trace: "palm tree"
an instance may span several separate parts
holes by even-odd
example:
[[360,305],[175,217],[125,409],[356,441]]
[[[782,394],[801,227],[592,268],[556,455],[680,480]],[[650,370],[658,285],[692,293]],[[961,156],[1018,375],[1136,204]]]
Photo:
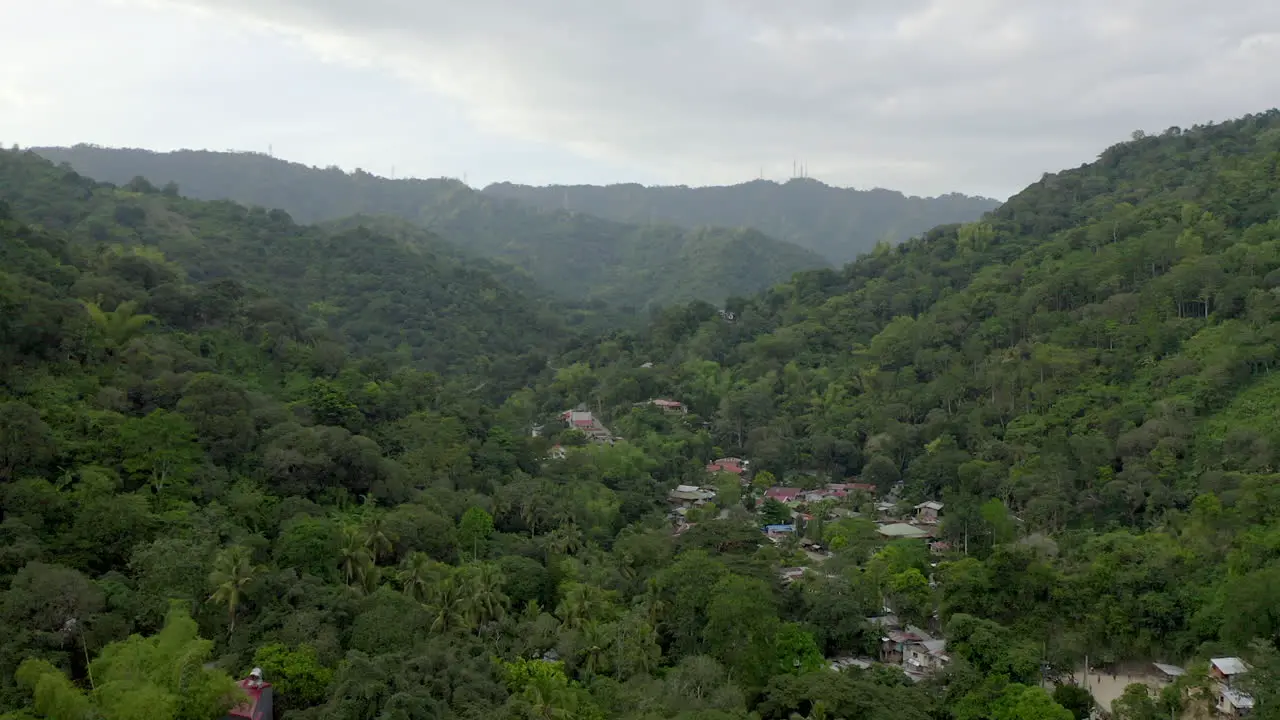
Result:
[[545,548],[549,557],[551,553],[571,555],[583,548],[582,532],[573,523],[567,523],[559,526],[548,535],[545,542]]
[[644,593],[636,597],[633,602],[635,606],[652,625],[657,626],[662,613],[666,608],[666,604],[662,598],[661,588],[656,579],[652,577],[646,580]]
[[505,616],[509,600],[502,589],[504,578],[496,566],[490,563],[479,563],[468,566],[465,570],[463,592],[467,618],[470,624],[478,631],[487,624],[501,621]]
[[133,301],[125,301],[118,304],[113,312],[105,312],[97,303],[89,302],[83,303],[90,317],[103,333],[109,352],[114,353],[143,331],[146,325],[154,321],[155,316],[136,313],[137,303]]
[[577,629],[588,621],[601,619],[608,608],[608,603],[603,590],[597,587],[581,583],[572,583],[557,606],[556,613],[563,625],[571,629]]
[[393,533],[386,527],[383,514],[371,509],[365,512],[362,527],[365,547],[370,551],[372,559],[375,563],[381,558],[391,553],[394,548],[394,543],[392,537]]
[[447,634],[465,623],[464,611],[465,606],[463,593],[454,578],[450,576],[434,586],[431,590],[430,602],[426,606],[432,617],[431,631],[441,634]]
[[404,593],[421,603],[426,603],[430,596],[432,587],[439,580],[440,570],[440,564],[424,552],[416,551],[409,554],[401,564],[401,569],[397,575]]
[[594,620],[589,620],[582,625],[581,630],[582,647],[579,651],[582,657],[582,668],[588,677],[594,676],[601,670],[606,658],[606,648],[609,642],[604,626]]
[[346,525],[343,529],[343,543],[340,553],[340,567],[347,585],[352,585],[358,580],[363,583],[365,577],[373,566],[373,557],[365,545],[364,540],[356,527]]
[[209,582],[215,589],[208,599],[228,607],[229,632],[234,632],[237,611],[245,594],[245,589],[263,568],[252,564],[251,550],[239,545],[226,548],[219,552],[215,560],[213,569],[209,576]]
[[529,528],[531,535],[536,535],[538,523],[542,513],[541,502],[539,498],[536,494],[530,493],[522,499],[520,507],[520,516],[525,525]]

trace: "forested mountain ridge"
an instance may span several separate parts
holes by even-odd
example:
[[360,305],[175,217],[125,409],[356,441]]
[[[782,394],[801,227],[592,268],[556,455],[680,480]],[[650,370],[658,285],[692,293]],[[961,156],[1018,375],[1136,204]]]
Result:
[[[1225,123],[1142,136],[1107,149],[1094,164],[1044,177],[980,222],[940,227],[895,248],[884,248],[838,271],[813,271],[733,307],[732,323],[704,305],[672,309],[645,334],[612,336],[572,367],[582,393],[603,408],[637,401],[636,387],[681,400],[712,423],[712,441],[793,485],[854,475],[887,489],[901,480],[910,501],[945,501],[944,537],[971,556],[949,567],[941,582],[944,613],[966,612],[1008,623],[1056,648],[1096,658],[1192,657],[1208,651],[1245,652],[1252,638],[1280,638],[1267,606],[1280,559],[1267,538],[1280,537],[1280,429],[1280,157],[1280,112],[1272,111]],[[993,539],[1040,535],[1052,537],[1053,556],[989,549]]]
[[390,180],[361,171],[346,173],[336,168],[318,169],[257,154],[184,151],[166,153],[79,145],[69,148],[39,148],[35,152],[93,178],[123,184],[140,175],[158,186],[175,182],[183,194],[207,200],[228,199],[249,205],[283,209],[302,222],[330,221],[353,215],[385,215],[404,219],[431,230],[468,252],[502,261],[524,270],[542,286],[564,298],[638,310],[654,304],[669,304],[698,299],[719,303],[729,296],[753,293],[789,277],[793,272],[827,266],[829,262],[814,252],[749,231],[708,227],[685,229],[673,225],[623,224],[580,213],[537,209],[512,201],[484,195],[451,178]]
[[995,200],[954,193],[933,197],[909,196],[887,189],[860,190],[833,187],[809,178],[795,178],[783,183],[759,180],[728,186],[700,187],[623,184],[604,186],[553,186],[537,187],[507,183],[493,183],[482,190],[487,195],[516,200],[545,210],[564,209],[578,211],[621,222],[644,224],[656,222],[691,227],[706,225],[751,228],[819,253],[837,266],[873,249],[879,242],[898,243],[942,224],[973,221],[1000,204]]
[[[839,271],[813,271],[724,309],[697,302],[665,309],[644,332],[618,331],[558,354],[551,344],[512,358],[481,335],[475,345],[502,362],[447,363],[430,373],[431,344],[385,352],[405,313],[418,317],[409,281],[390,299],[376,275],[399,272],[324,243],[338,237],[412,268],[418,232],[374,222],[301,229],[281,213],[175,198],[143,181],[107,188],[18,153],[0,162],[0,325],[0,711],[4,720],[102,717],[219,720],[235,698],[230,679],[260,666],[274,686],[279,720],[622,718],[629,720],[1087,720],[1094,704],[1071,671],[1178,662],[1187,672],[1158,693],[1133,685],[1109,707],[1115,720],[1204,719],[1223,696],[1207,676],[1206,658],[1240,655],[1253,666],[1232,688],[1251,693],[1257,720],[1280,714],[1280,618],[1275,611],[1280,562],[1276,354],[1280,339],[1280,111],[1116,145],[1089,166],[1046,177],[982,222],[941,227],[896,248],[885,246]],[[324,337],[352,341],[344,354],[273,323],[305,299],[304,328],[327,316]],[[941,500],[941,525],[917,517],[909,528],[939,541],[888,538],[922,498]],[[281,258],[350,283],[339,297],[319,296]],[[799,492],[850,479],[845,495]],[[567,407],[594,411],[585,433]]]
[[[415,258],[393,238],[369,232],[354,238],[296,226],[283,214],[175,198],[141,180],[123,188],[103,186],[25,154],[0,157],[0,339],[0,628],[0,716],[6,720],[120,718],[219,720],[244,697],[231,679],[263,667],[280,720],[375,720],[379,718],[784,718],[821,702],[839,716],[925,720],[936,699],[891,669],[835,674],[825,669],[821,653],[872,648],[875,634],[863,618],[878,602],[874,591],[833,576],[804,597],[783,593],[775,569],[795,556],[762,543],[744,507],[732,508],[732,519],[677,538],[664,516],[666,488],[697,477],[718,451],[697,423],[646,406],[609,420],[626,441],[588,446],[581,434],[549,427],[547,437],[530,437],[529,426],[556,417],[572,390],[572,377],[562,375],[491,401],[470,382],[501,367],[444,366],[439,375],[414,366],[432,358],[430,347],[378,352],[399,321],[383,282],[366,279],[363,263],[383,259],[413,267]],[[368,328],[364,338],[304,332],[314,316],[292,310],[296,299],[318,314]],[[352,294],[314,297],[286,263],[305,251],[305,267]],[[337,305],[368,296],[365,312],[353,316]],[[562,460],[545,460],[553,438],[569,447]],[[823,619],[837,603],[847,619],[836,626]]]
[[[165,286],[150,301],[164,304],[174,322],[187,322],[226,310],[225,304],[246,303],[276,342],[305,341],[338,358],[356,348],[364,356],[398,355],[434,372],[467,368],[486,378],[505,377],[518,387],[544,364],[546,356],[569,339],[560,311],[539,298],[514,291],[494,276],[495,265],[466,258],[455,248],[424,230],[406,238],[376,233],[358,222],[326,228],[298,225],[283,211],[252,210],[233,203],[189,200],[139,179],[117,189],[59,169],[33,153],[0,152],[0,199],[10,202],[16,217],[63,233],[74,242],[129,256],[151,248],[160,253],[156,261],[133,260],[149,278],[148,291],[173,282],[185,272],[202,289],[193,296],[184,285]],[[106,282],[77,290],[105,307],[141,299],[134,289]]]

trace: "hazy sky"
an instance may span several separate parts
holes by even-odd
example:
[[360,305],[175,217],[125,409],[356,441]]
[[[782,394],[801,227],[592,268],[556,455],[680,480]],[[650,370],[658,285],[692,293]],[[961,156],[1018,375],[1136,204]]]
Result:
[[465,176],[473,186],[504,179],[527,183],[612,182],[715,184],[790,176],[793,158],[808,160],[809,175],[837,185],[888,187],[918,194],[958,191],[1004,197],[1047,172],[1084,163],[1131,132],[1222,120],[1280,103],[1280,2],[1273,0],[495,0],[0,0],[0,142],[27,145],[87,142],[113,146],[268,150],[287,159],[402,176]]

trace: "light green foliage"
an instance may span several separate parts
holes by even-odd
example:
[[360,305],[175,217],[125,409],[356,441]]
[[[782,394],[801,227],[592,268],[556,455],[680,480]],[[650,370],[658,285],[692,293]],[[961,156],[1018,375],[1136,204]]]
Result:
[[1054,702],[1047,692],[1039,687],[1029,687],[1017,684],[1011,684],[1005,688],[1003,693],[991,704],[990,717],[994,720],[1072,720],[1072,713]]
[[333,679],[333,670],[320,664],[315,648],[305,644],[291,649],[280,642],[260,647],[253,655],[252,666],[261,668],[265,677],[272,683],[277,703],[299,708],[320,704],[327,698],[329,687]]
[[113,311],[105,311],[94,302],[85,302],[85,308],[94,324],[102,334],[107,349],[112,352],[117,352],[127,345],[130,340],[142,333],[148,324],[156,321],[152,315],[136,313],[137,303],[132,301],[125,301],[118,304]]
[[37,713],[50,720],[85,720],[97,716],[130,720],[217,720],[244,697],[232,679],[221,671],[204,669],[203,665],[209,658],[214,643],[198,637],[196,625],[182,603],[175,602],[166,619],[164,628],[154,637],[132,636],[125,640],[107,645],[92,663],[93,688],[87,695],[70,683],[62,672],[44,660],[27,660],[18,670],[18,682],[33,695],[33,706]]
[[481,508],[471,506],[463,515],[458,528],[458,542],[460,551],[471,553],[474,560],[482,556],[482,551],[494,529],[492,516]]
[[157,494],[183,486],[204,455],[195,440],[194,428],[181,415],[158,409],[141,418],[127,420],[120,427],[120,443],[124,455],[123,468],[135,476],[145,478]]

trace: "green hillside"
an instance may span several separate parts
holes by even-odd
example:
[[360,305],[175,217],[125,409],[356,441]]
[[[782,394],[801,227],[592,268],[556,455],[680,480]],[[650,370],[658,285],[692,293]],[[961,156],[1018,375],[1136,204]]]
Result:
[[545,210],[569,209],[631,224],[669,223],[684,227],[712,226],[749,227],[815,252],[840,265],[872,250],[880,242],[898,243],[941,224],[974,221],[999,204],[994,200],[955,193],[932,197],[907,196],[888,189],[859,190],[833,187],[812,179],[798,178],[782,183],[760,180],[730,186],[700,187],[623,184],[604,186],[557,186],[535,187],[500,182],[484,188],[485,195],[514,200]]
[[[1258,605],[1280,565],[1280,556],[1259,542],[1280,532],[1280,395],[1280,112],[1272,111],[1231,122],[1142,137],[1109,148],[1088,166],[1043,177],[981,222],[943,227],[834,271],[812,271],[735,306],[732,323],[704,305],[673,309],[645,333],[613,338],[575,357],[594,403],[622,408],[651,392],[680,399],[710,423],[712,441],[794,486],[853,475],[888,490],[901,480],[908,503],[933,498],[945,502],[944,537],[973,556],[950,567],[941,586],[943,612],[969,612],[1017,626],[1034,638],[1096,658],[1189,657],[1206,651],[1243,652],[1253,636],[1273,638],[1280,627]],[[1038,534],[1054,538],[1054,558],[990,549],[993,541]]]
[[334,168],[322,170],[257,154],[186,151],[167,153],[79,145],[71,148],[40,148],[35,151],[57,163],[68,163],[83,175],[122,185],[141,175],[159,187],[174,182],[184,195],[207,200],[228,199],[244,204],[284,210],[301,222],[331,221],[353,215],[389,216],[417,223],[471,253],[520,267],[537,283],[565,299],[599,303],[635,311],[654,305],[699,299],[718,304],[730,296],[753,293],[790,277],[793,272],[829,266],[817,253],[752,232],[706,227],[683,229],[672,225],[624,224],[574,212],[535,209],[513,201],[484,195],[453,179],[391,180],[359,171],[348,174]]
[[[1226,696],[1208,676],[1208,658],[1243,657],[1252,669],[1232,680],[1233,692],[1250,692],[1257,720],[1280,714],[1280,391],[1280,110],[1135,140],[1106,149],[1095,163],[1043,178],[980,222],[945,226],[836,270],[815,270],[723,308],[696,301],[663,309],[644,330],[569,337],[506,268],[474,264],[424,230],[378,217],[299,226],[283,213],[181,198],[143,182],[105,187],[24,153],[0,153],[0,719],[219,720],[244,697],[233,682],[258,666],[273,685],[278,720],[579,719],[670,720],[1084,720],[1100,710],[1116,720],[1204,720]],[[566,408],[589,408],[612,443],[560,420]],[[1186,674],[1156,688],[1151,662],[1179,663]],[[1129,685],[1110,706],[1093,706],[1104,679]],[[915,516],[917,502],[941,500],[940,525]]]
[[[358,224],[327,228],[298,225],[284,212],[249,209],[233,203],[187,200],[141,181],[117,189],[59,169],[33,153],[4,152],[0,157],[0,199],[10,202],[17,217],[63,233],[75,243],[94,248],[105,257],[132,257],[152,287],[166,285],[152,312],[163,302],[175,322],[191,322],[246,305],[282,353],[291,342],[313,345],[340,359],[349,349],[372,357],[398,356],[435,371],[485,368],[501,362],[501,375],[522,385],[530,367],[540,369],[548,353],[568,338],[557,312],[540,299],[513,290],[494,277],[493,266],[464,258],[455,248],[426,232],[405,239],[376,233]],[[76,290],[105,307],[144,299],[137,291],[119,283],[102,282]],[[178,290],[183,270],[197,291]]]
[[[885,671],[833,677],[821,654],[872,648],[871,595],[836,577],[814,591],[812,606],[783,593],[774,573],[795,554],[763,547],[743,508],[722,527],[675,538],[665,517],[667,488],[696,477],[717,451],[696,424],[652,410],[614,424],[630,441],[593,446],[549,423],[575,385],[572,373],[547,371],[544,353],[558,334],[486,273],[452,260],[447,247],[428,248],[369,229],[299,227],[284,214],[178,198],[140,182],[116,189],[58,170],[32,154],[0,153],[0,584],[0,714],[5,720],[119,718],[218,720],[245,697],[232,681],[259,666],[275,690],[275,717],[287,720],[406,718],[651,717],[784,718],[819,700],[843,716],[927,720],[932,698]],[[837,629],[822,621],[834,601],[853,614]],[[564,461],[543,461],[553,439],[569,446]],[[514,386],[517,380],[537,385],[512,392],[476,392],[481,385]],[[533,422],[548,425],[547,437],[530,437]]]

